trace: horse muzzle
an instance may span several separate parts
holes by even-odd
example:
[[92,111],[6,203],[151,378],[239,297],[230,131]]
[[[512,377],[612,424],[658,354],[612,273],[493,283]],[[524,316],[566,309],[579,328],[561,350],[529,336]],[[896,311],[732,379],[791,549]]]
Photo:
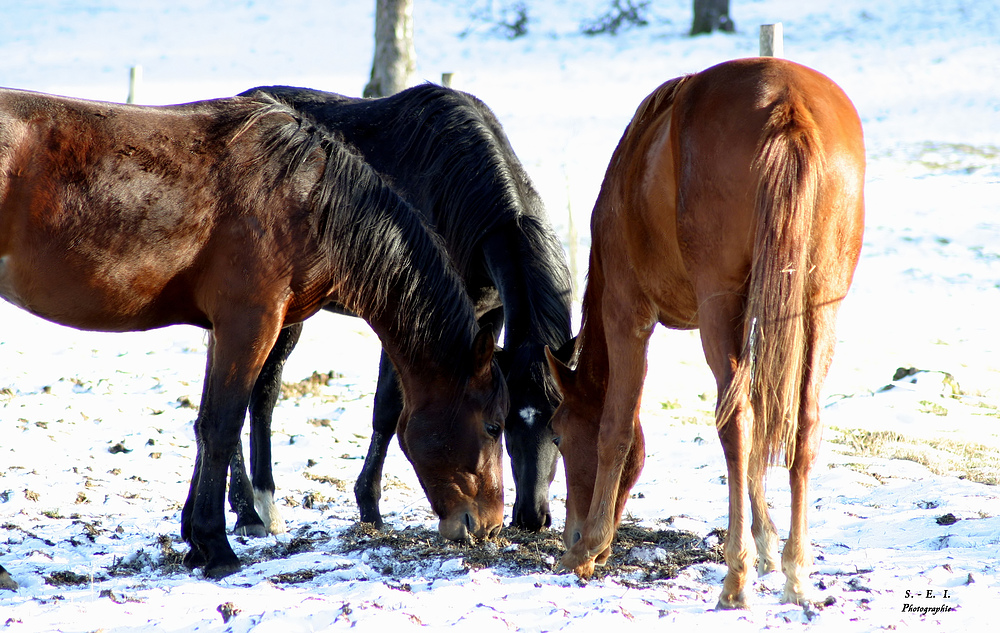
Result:
[[502,525],[502,516],[497,519],[484,520],[478,513],[471,509],[464,509],[452,513],[449,517],[440,519],[439,524],[439,533],[444,539],[461,542],[467,542],[473,538],[494,538],[499,532]]

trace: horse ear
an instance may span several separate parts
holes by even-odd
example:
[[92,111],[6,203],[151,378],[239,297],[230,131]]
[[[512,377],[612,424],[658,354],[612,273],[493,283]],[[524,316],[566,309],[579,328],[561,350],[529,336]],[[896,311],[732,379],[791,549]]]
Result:
[[559,360],[568,367],[571,364],[575,350],[577,339],[577,337],[573,337],[561,345],[553,354],[554,358]]
[[492,324],[485,324],[476,335],[472,344],[473,374],[478,377],[483,377],[490,371],[496,344],[493,328]]
[[502,371],[506,373],[507,369],[506,363],[510,362],[509,360],[511,356],[506,350],[501,347],[495,347],[493,356],[497,361],[500,366]]
[[576,372],[568,367],[566,363],[558,357],[559,353],[563,351],[564,346],[554,354],[548,346],[545,347],[545,353],[550,369],[560,393],[565,396],[567,389],[571,389],[575,384]]

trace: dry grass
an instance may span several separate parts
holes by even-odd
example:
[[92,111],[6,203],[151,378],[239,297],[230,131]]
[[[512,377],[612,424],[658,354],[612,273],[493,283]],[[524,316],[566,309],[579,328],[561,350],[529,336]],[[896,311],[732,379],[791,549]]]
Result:
[[300,398],[307,395],[318,397],[323,396],[327,398],[331,398],[331,394],[324,394],[324,388],[328,387],[332,381],[336,380],[343,377],[340,373],[332,371],[324,373],[314,372],[310,377],[294,383],[282,383],[281,388],[281,399]]
[[981,444],[937,438],[929,439],[909,437],[893,431],[869,431],[857,429],[834,429],[840,435],[830,438],[831,443],[845,446],[850,454],[861,456],[909,460],[923,465],[937,475],[957,476],[971,481],[993,485],[1000,485],[1000,453],[995,448]]

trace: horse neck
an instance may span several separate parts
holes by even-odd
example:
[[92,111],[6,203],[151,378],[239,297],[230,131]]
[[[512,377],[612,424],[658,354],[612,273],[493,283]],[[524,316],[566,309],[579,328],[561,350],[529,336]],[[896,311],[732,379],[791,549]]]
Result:
[[606,392],[610,367],[605,326],[602,306],[604,289],[604,277],[597,261],[599,254],[592,251],[599,247],[596,243],[592,248],[590,270],[582,304],[582,322],[577,341],[576,378],[578,384],[603,402]]
[[[454,266],[464,277],[469,272],[481,239],[503,223],[516,220],[522,212],[525,199],[522,182],[528,181],[491,112],[480,102],[463,93],[431,85],[422,85],[382,99],[349,100],[329,94],[325,102],[316,98],[297,97],[292,106],[300,107],[321,126],[340,135],[363,154],[364,158],[419,212],[430,227],[444,238]],[[483,174],[487,177],[470,178],[470,174]]]
[[544,363],[544,346],[557,349],[571,337],[570,309],[571,285],[568,268],[562,256],[561,246],[540,219],[525,215],[519,223],[508,223],[483,240],[482,253],[490,276],[497,288],[504,309],[505,329],[504,348],[515,355],[514,364]]
[[318,197],[319,233],[325,242],[336,293],[334,299],[370,323],[395,363],[461,374],[458,368],[472,364],[459,361],[469,356],[476,325],[474,309],[440,242],[423,224],[412,208],[388,187],[371,167],[336,143],[332,142],[323,185]]

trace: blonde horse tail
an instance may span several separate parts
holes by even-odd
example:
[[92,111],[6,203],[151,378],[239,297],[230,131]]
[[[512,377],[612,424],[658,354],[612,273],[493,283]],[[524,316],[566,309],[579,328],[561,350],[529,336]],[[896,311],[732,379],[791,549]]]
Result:
[[812,274],[810,255],[811,234],[823,157],[814,119],[802,103],[789,95],[775,105],[765,126],[758,147],[754,167],[758,182],[755,203],[756,232],[744,319],[744,342],[734,378],[720,405],[720,421],[731,419],[739,402],[748,397],[753,413],[751,462],[763,466],[784,462],[788,467],[793,463],[800,410],[800,398],[806,361],[810,279]]

